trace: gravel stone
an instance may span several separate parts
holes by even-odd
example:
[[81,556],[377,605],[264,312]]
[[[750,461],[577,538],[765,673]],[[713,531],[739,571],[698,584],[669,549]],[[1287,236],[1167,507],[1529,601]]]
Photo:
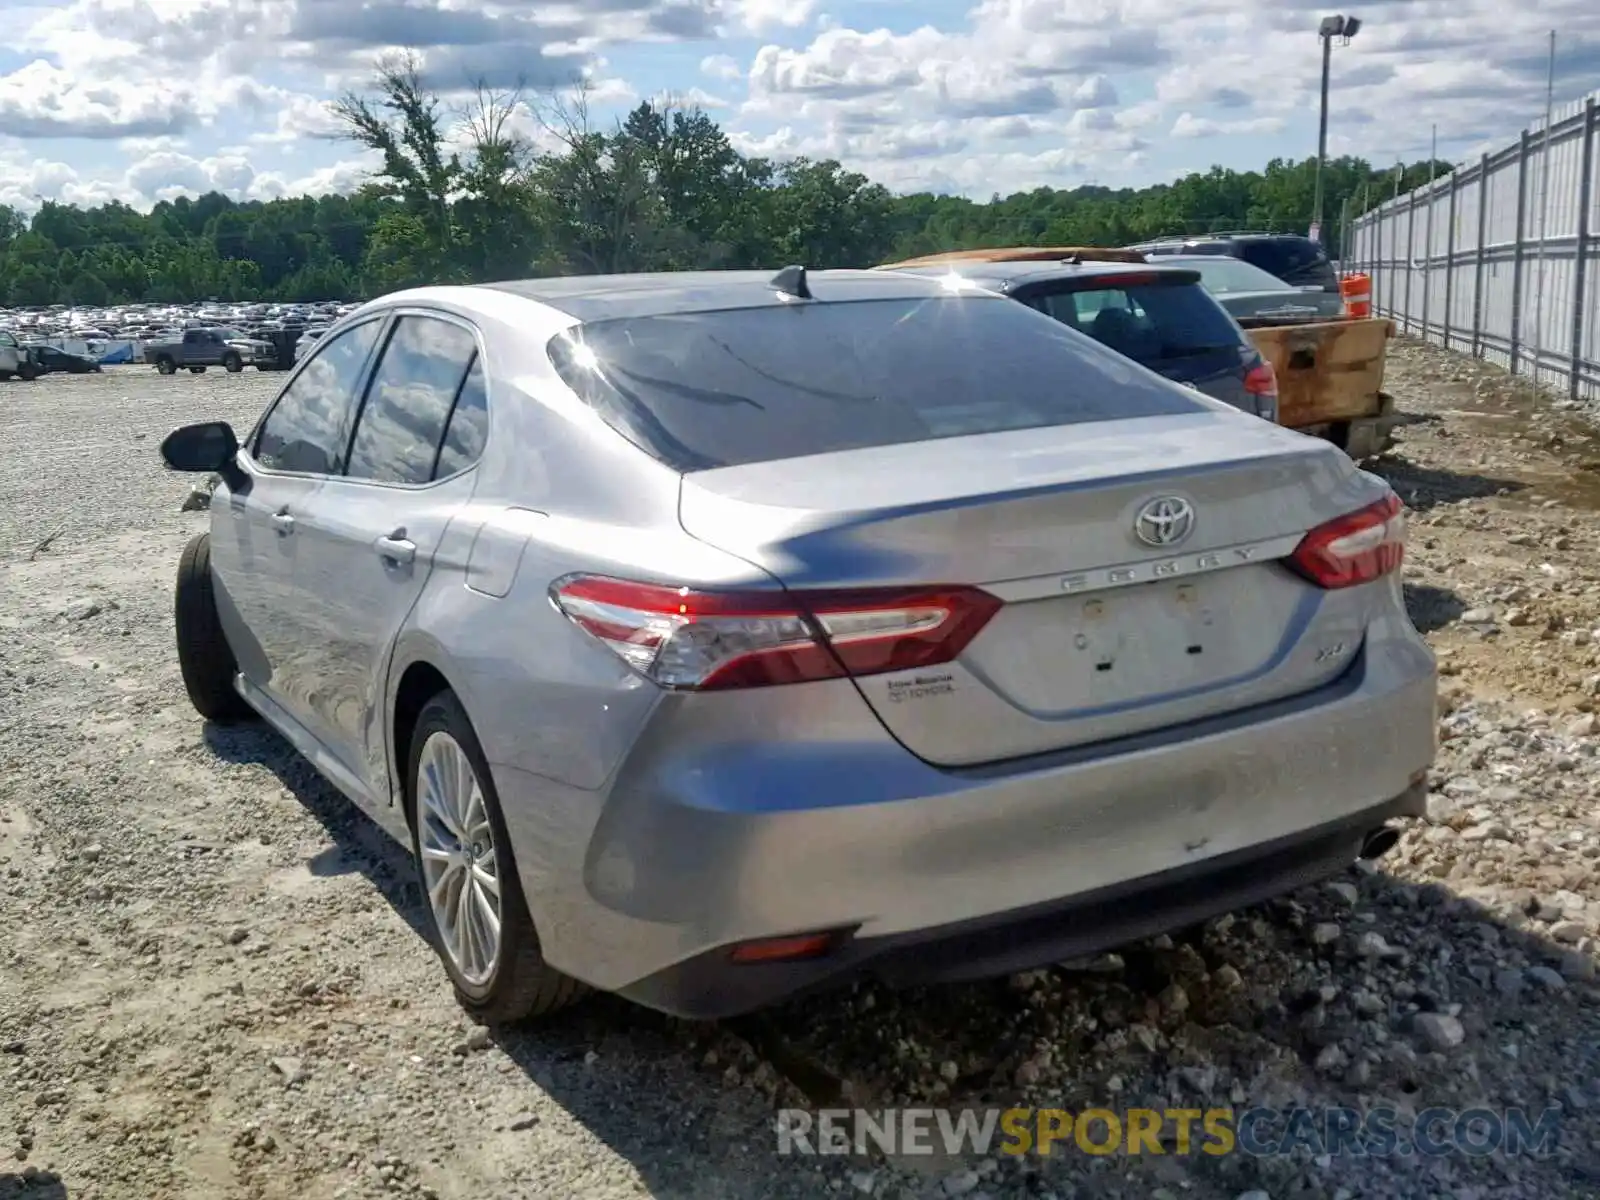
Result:
[[[177,556],[208,514],[182,508],[194,481],[164,470],[154,449],[175,425],[214,418],[248,429],[283,381],[254,371],[163,378],[140,366],[0,388],[0,930],[0,1196],[441,1198],[451,1196],[809,1200],[825,1195],[1146,1200],[1163,1191],[1185,1200],[1593,1200],[1600,1125],[1600,986],[1595,979],[1600,897],[1600,708],[1600,437],[1581,409],[1559,410],[1494,369],[1402,339],[1392,343],[1385,381],[1405,416],[1394,451],[1368,463],[1408,503],[1406,606],[1438,657],[1442,695],[1428,820],[1406,823],[1393,851],[1324,883],[1174,935],[994,983],[895,991],[870,983],[789,1003],[765,1023],[667,1021],[597,997],[552,1024],[487,1032],[466,1021],[426,941],[409,860],[279,738],[253,726],[207,730],[188,707],[172,652],[171,589]],[[1089,1156],[925,1162],[778,1154],[775,1108],[1036,1105],[1159,1107],[1199,1105],[1562,1109],[1561,1148],[1549,1157],[1334,1156],[1326,1166],[1295,1156]]]
[[1466,1036],[1466,1031],[1460,1020],[1453,1016],[1441,1013],[1424,1012],[1415,1017],[1414,1027],[1423,1041],[1432,1049],[1441,1051],[1452,1049],[1462,1044]]

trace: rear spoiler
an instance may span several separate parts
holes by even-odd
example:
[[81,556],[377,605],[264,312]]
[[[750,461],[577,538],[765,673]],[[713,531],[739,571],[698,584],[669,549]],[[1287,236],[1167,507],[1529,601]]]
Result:
[[981,248],[951,251],[883,264],[873,269],[884,270],[941,265],[946,263],[969,262],[1003,263],[1008,262],[1056,262],[1060,261],[1142,263],[1149,261],[1145,254],[1135,250],[1099,247],[1012,247],[1008,248]]

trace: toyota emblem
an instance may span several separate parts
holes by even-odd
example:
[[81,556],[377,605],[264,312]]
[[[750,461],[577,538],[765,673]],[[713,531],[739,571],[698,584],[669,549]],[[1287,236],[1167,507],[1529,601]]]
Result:
[[1139,509],[1134,521],[1134,532],[1139,540],[1149,546],[1164,548],[1176,546],[1186,540],[1192,532],[1195,524],[1195,511],[1188,501],[1176,496],[1163,496],[1148,501]]

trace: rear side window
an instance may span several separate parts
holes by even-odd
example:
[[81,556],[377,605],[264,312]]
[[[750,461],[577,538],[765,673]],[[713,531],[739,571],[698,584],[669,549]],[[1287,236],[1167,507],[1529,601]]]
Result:
[[595,322],[553,339],[549,357],[567,384],[625,436],[677,470],[688,471],[964,435],[1197,411],[1202,407],[1014,301],[991,296],[953,296],[946,298],[818,303]]
[[455,400],[476,353],[476,339],[468,329],[452,322],[420,315],[403,315],[398,319],[373,374],[354,437],[347,474],[353,478],[385,483],[422,484],[430,481]]
[[443,479],[473,465],[482,455],[487,435],[487,401],[484,371],[481,357],[474,357],[456,402],[440,452],[435,478]]
[[1024,301],[1069,327],[1144,365],[1206,349],[1240,347],[1241,335],[1224,310],[1198,284],[1164,283],[1063,291],[1033,296]]

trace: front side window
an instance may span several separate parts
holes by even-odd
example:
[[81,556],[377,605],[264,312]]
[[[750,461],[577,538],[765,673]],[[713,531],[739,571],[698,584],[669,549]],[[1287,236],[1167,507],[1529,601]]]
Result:
[[343,471],[346,446],[363,372],[382,325],[381,318],[366,321],[319,345],[317,352],[280,397],[262,425],[254,454],[261,466],[272,470],[318,474],[338,474]]
[[356,429],[347,474],[354,478],[386,483],[423,484],[434,478],[433,471],[457,395],[477,351],[474,335],[460,324],[425,316],[407,315],[400,317],[378,363]]

